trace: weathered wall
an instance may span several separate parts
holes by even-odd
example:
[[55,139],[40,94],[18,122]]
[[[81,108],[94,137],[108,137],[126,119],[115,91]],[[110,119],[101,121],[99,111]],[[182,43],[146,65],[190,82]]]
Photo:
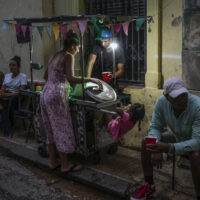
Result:
[[[142,123],[142,130],[140,133],[138,130],[137,124],[127,135],[123,137],[122,141],[123,145],[138,148],[140,148],[141,144],[141,140],[144,136],[148,134],[148,129],[150,124],[155,103],[162,94],[163,90],[162,89],[163,82],[170,77],[175,76],[181,77],[181,67],[182,35],[182,0],[178,0],[174,1],[168,0],[163,1],[159,0],[147,0],[147,16],[153,16],[154,21],[151,25],[151,31],[147,33],[147,70],[145,78],[145,88],[141,89],[137,88],[126,88],[124,92],[131,93],[132,101],[137,102],[143,103],[145,106],[146,112],[144,120]],[[149,27],[147,24],[147,31]]]
[[[84,0],[36,0],[16,0],[18,1],[10,0],[0,0],[0,28],[2,25],[2,20],[7,19],[19,18],[24,17],[44,17],[49,16],[70,15],[83,14],[84,8]],[[0,30],[0,69],[5,73],[9,73],[9,66],[8,68],[9,59],[16,55],[20,56],[22,60],[21,72],[27,74],[29,80],[30,78],[29,53],[29,44],[18,44],[17,41],[15,31],[10,28],[4,31]],[[60,49],[59,41],[55,41],[53,33],[52,32],[52,37],[50,40],[45,29],[43,32],[43,38],[42,41],[37,30],[35,28],[33,36],[33,47],[32,60],[46,66],[49,59],[51,55],[55,52]],[[44,69],[40,71],[34,70],[33,73],[33,77],[34,81],[43,81],[43,75]],[[38,24],[32,24],[36,26],[43,25],[47,25],[47,23],[43,24]],[[79,68],[79,62],[75,65]]]
[[[9,69],[8,65],[10,58],[11,58],[16,55],[20,56],[22,61],[21,62],[21,72],[27,74],[29,78],[30,76],[29,57],[29,45],[27,44],[19,44],[17,43],[15,30],[12,30],[11,28],[4,31],[0,30],[0,68],[4,73],[8,73]],[[24,17],[41,17],[42,15],[42,2],[39,0],[19,0],[15,1],[11,0],[0,0],[0,28],[2,25],[2,20],[6,19],[10,19]],[[38,34],[35,34],[33,40],[34,45],[33,48],[34,48],[33,59],[43,64],[42,43]],[[39,73],[38,78],[42,77]]]
[[181,61],[182,45],[182,14],[183,11],[182,6],[182,0],[171,1],[169,0],[164,0],[162,6],[163,10],[162,15],[162,71],[163,81],[173,76],[176,76],[181,77],[182,75],[182,59]]
[[192,0],[194,1],[185,0],[184,3],[184,12],[183,37],[183,50],[182,54],[183,70],[183,78],[188,88],[196,91],[200,91],[199,77],[200,71],[199,65],[200,61],[200,9],[200,0]]

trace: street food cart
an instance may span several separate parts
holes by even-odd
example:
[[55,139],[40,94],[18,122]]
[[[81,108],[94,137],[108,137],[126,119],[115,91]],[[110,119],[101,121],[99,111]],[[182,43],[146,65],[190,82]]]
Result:
[[[92,153],[97,153],[100,149],[113,143],[113,141],[110,134],[104,128],[100,131],[96,129],[98,129],[95,125],[94,117],[94,113],[104,113],[112,115],[116,113],[108,109],[110,106],[117,105],[121,101],[117,97],[116,93],[112,87],[103,81],[102,80],[103,87],[103,91],[99,92],[98,91],[97,85],[86,85],[84,84],[85,68],[84,50],[83,41],[83,35],[80,30],[81,52],[81,57],[80,61],[81,67],[81,72],[82,82],[81,87],[82,91],[82,95],[78,97],[73,95],[70,99],[71,110],[72,118],[76,140],[77,147],[76,152],[87,157]],[[84,15],[79,15],[75,16],[64,16],[54,17],[32,18],[16,18],[13,20],[4,20],[7,22],[13,21],[22,26],[26,26],[28,27],[25,31],[24,37],[26,36],[27,42],[29,42],[30,60],[31,87],[33,91],[33,69],[37,69],[37,64],[32,61],[32,40],[33,42],[31,31],[32,24],[43,23],[56,23],[60,25],[64,23],[68,23],[79,20],[80,21],[86,21],[91,24],[96,25],[90,19],[97,17],[102,19],[106,17],[101,15],[92,16]],[[41,120],[39,105],[39,95],[37,95],[37,99],[36,101],[38,105],[36,111],[35,118],[37,122],[39,117]],[[39,147],[39,152],[42,156],[46,147],[44,140],[43,139],[43,145]],[[38,135],[40,135],[40,123],[35,123],[35,129]],[[60,46],[61,44],[61,34],[60,32]],[[99,159],[99,155],[95,154],[97,155],[96,159]],[[91,117],[92,115],[92,120],[87,120]],[[90,137],[91,137],[90,143],[88,142]],[[27,35],[28,28],[29,29],[28,36]],[[27,91],[28,96],[29,91]],[[25,94],[25,92],[22,93]],[[130,101],[130,95],[129,98]]]

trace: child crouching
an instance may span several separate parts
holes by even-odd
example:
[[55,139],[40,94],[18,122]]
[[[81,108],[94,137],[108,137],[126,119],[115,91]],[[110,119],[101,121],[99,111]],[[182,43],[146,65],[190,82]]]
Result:
[[119,139],[130,130],[134,127],[137,121],[139,121],[139,131],[141,130],[140,127],[140,122],[144,117],[145,113],[145,109],[143,104],[138,103],[134,103],[129,105],[124,109],[120,108],[116,108],[117,115],[114,116],[106,114],[108,115],[104,116],[106,117],[106,121],[108,132],[110,132],[115,142],[118,142]]

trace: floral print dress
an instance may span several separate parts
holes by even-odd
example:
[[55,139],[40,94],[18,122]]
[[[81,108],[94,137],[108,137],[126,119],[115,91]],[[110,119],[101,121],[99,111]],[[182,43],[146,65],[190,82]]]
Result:
[[40,100],[41,110],[44,126],[46,132],[47,138],[47,144],[51,144],[55,143],[57,149],[61,152],[68,153],[72,153],[75,149],[75,139],[73,129],[71,116],[70,109],[68,101],[68,89],[70,86],[69,82],[66,80],[63,67],[59,66],[54,66],[50,64],[48,67],[48,80],[45,85],[42,92]]

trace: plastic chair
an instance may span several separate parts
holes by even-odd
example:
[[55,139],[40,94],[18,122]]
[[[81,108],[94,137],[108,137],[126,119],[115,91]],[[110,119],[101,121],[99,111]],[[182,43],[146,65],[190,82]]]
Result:
[[18,101],[18,111],[15,115],[16,118],[19,118],[23,120],[29,120],[29,125],[28,130],[26,134],[26,138],[25,142],[28,142],[29,137],[32,129],[35,136],[35,131],[33,121],[34,121],[34,117],[36,112],[36,103],[37,93],[27,90],[19,90]]

